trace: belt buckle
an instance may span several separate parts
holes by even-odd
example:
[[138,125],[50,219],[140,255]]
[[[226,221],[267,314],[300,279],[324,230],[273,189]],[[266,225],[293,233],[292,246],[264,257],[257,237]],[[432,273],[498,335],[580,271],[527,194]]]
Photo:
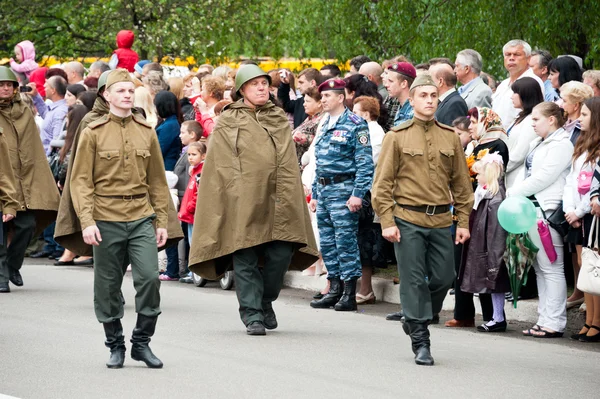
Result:
[[[434,216],[435,215],[436,207],[438,206],[433,206],[427,205],[426,211],[426,215],[430,216]],[[431,211],[428,210],[431,208],[433,208],[433,210]]]
[[132,201],[133,199],[133,195],[129,195],[127,196],[123,196],[123,200],[126,201]]

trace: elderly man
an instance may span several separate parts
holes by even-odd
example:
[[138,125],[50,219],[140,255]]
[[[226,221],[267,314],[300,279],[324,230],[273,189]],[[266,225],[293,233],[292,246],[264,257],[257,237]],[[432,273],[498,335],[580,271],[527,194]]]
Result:
[[[26,103],[22,101],[18,88],[17,78],[9,68],[0,67],[0,129],[8,146],[10,162],[15,178],[16,198],[18,205],[16,217],[4,226],[4,245],[0,246],[0,286],[2,292],[10,292],[8,281],[17,286],[23,286],[23,281],[20,272],[27,247],[35,233],[36,227],[40,233],[55,218],[60,199],[58,190],[47,162],[33,114]],[[11,239],[9,245],[7,239],[10,233]]]
[[512,97],[513,93],[511,86],[517,80],[524,77],[533,77],[539,84],[543,94],[545,93],[544,84],[541,79],[537,76],[529,66],[531,54],[531,46],[523,40],[511,40],[503,46],[504,65],[509,74],[509,78],[505,79],[497,88],[492,98],[492,109],[500,116],[504,129],[508,130],[518,116],[520,110],[513,105]]
[[537,50],[532,52],[529,62],[529,66],[535,75],[539,77],[543,82],[545,91],[544,96],[544,100],[554,102],[560,98],[557,92],[552,86],[549,76],[548,66],[550,62],[553,59],[551,53],[545,50]]
[[99,78],[102,74],[103,73],[110,70],[110,66],[105,62],[100,60],[93,63],[92,63],[89,70],[88,77],[92,77]]
[[389,96],[387,90],[383,84],[383,80],[382,76],[384,71],[382,67],[376,62],[370,61],[372,62],[367,62],[362,65],[359,70],[359,74],[366,76],[369,80],[377,85],[378,91],[384,100]]
[[32,98],[35,106],[39,114],[43,119],[42,131],[40,133],[44,150],[48,156],[51,151],[50,142],[60,136],[64,129],[64,122],[68,112],[68,107],[64,98],[67,90],[67,83],[61,76],[53,76],[46,80],[44,87],[46,94],[46,99],[52,101],[51,105],[47,105],[39,94],[34,84],[30,84],[32,90],[28,93]]
[[68,83],[70,85],[75,84],[79,84],[84,85],[84,79],[85,69],[82,63],[75,61],[73,61],[66,64],[63,68],[67,75]]
[[394,121],[393,125],[396,126],[408,120],[412,119],[413,115],[413,110],[409,98],[410,87],[417,75],[415,67],[410,62],[395,62],[388,67],[385,75],[385,79],[384,83],[390,97],[397,99],[399,106],[397,111],[394,117]]
[[482,69],[482,57],[477,51],[470,49],[466,49],[459,52],[456,58],[454,71],[458,80],[462,86],[457,90],[466,103],[469,109],[476,107],[486,107],[491,108],[492,95],[493,93],[490,87],[482,80],[480,76]]
[[405,317],[403,328],[406,334],[410,336],[416,364],[421,365],[433,365],[428,326],[436,313],[441,311],[443,300],[455,277],[453,260],[454,252],[451,229],[452,222],[451,203],[455,209],[459,220],[456,235],[456,243],[463,243],[469,239],[468,222],[473,203],[473,195],[467,167],[463,155],[463,149],[459,139],[452,129],[437,122],[434,117],[438,102],[438,88],[429,75],[423,75],[416,78],[410,89],[410,101],[414,109],[414,118],[392,129],[392,133],[386,134],[375,175],[373,194],[374,211],[380,216],[383,237],[394,244],[400,278],[400,295]]
[[[265,329],[276,329],[278,324],[272,303],[278,298],[287,268],[305,268],[316,262],[318,254],[297,164],[297,159],[289,122],[284,111],[269,100],[270,77],[256,65],[248,64],[238,70],[235,81],[235,90],[241,99],[225,108],[211,136],[210,147],[202,172],[202,182],[199,186],[198,201],[195,218],[203,222],[195,224],[191,246],[189,267],[193,272],[209,279],[216,279],[233,266],[240,317],[246,328],[246,334],[254,336],[266,335]],[[215,201],[215,192],[219,192],[219,201]]]
[[439,106],[434,116],[439,122],[452,127],[452,122],[458,117],[467,115],[468,109],[466,102],[458,93],[455,88],[457,79],[452,67],[446,63],[437,63],[430,67],[429,72],[438,88],[439,98]]

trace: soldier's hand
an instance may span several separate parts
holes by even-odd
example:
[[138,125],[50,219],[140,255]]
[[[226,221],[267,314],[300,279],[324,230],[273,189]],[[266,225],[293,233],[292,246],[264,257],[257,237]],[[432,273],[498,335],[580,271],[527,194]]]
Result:
[[393,243],[396,242],[400,242],[401,236],[400,231],[397,226],[391,226],[393,227],[386,228],[382,230],[382,236],[388,241]]
[[14,219],[15,216],[10,214],[4,214],[2,217],[2,221],[5,223],[13,219]]
[[463,244],[470,239],[470,233],[468,229],[464,228],[457,228],[456,233],[456,239],[455,244],[458,245],[459,243]]
[[309,204],[309,208],[313,213],[316,212],[317,207],[317,203],[318,201],[314,199],[312,199]]
[[157,244],[158,247],[161,247],[165,245],[168,237],[167,230],[168,229],[162,228],[157,228],[156,230]]
[[84,229],[82,233],[83,235],[84,242],[89,245],[98,246],[102,240],[100,232],[96,225],[92,225]]
[[362,199],[358,197],[352,196],[349,199],[346,204],[351,212],[358,212],[362,207]]

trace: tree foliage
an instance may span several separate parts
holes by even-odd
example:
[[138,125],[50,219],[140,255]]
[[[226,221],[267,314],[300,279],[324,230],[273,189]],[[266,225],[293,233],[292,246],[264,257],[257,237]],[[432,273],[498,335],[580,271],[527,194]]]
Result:
[[143,58],[170,56],[194,56],[202,62],[206,59],[214,61],[241,56],[260,56],[308,58],[334,58],[346,60],[358,54],[368,54],[371,58],[380,60],[402,54],[419,63],[440,55],[452,58],[463,48],[474,48],[484,56],[485,69],[497,74],[503,73],[501,47],[508,40],[518,38],[526,40],[535,48],[545,48],[553,54],[575,54],[583,57],[588,68],[600,64],[600,43],[598,39],[600,2],[589,0],[548,0],[544,1],[518,0],[283,0],[276,2],[261,0],[104,0],[99,2],[83,0],[39,0],[17,1],[0,0],[4,24],[0,26],[0,55],[10,55],[15,44],[24,39],[33,40],[38,53],[63,57],[110,54],[115,47],[115,34],[121,29],[132,29],[136,34],[135,48]]

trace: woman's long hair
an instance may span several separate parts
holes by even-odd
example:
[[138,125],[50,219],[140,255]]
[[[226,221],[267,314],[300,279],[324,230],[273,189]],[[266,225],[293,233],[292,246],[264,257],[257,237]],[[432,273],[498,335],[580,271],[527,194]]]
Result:
[[522,105],[522,110],[515,121],[515,125],[516,125],[523,121],[526,117],[530,115],[535,106],[544,101],[544,97],[539,84],[534,78],[528,77],[524,77],[517,80],[512,84],[511,88],[513,92],[519,95]]
[[582,130],[580,135],[576,142],[573,157],[573,161],[585,153],[588,153],[585,162],[595,165],[600,155],[600,97],[593,97],[584,101],[584,105],[589,109],[591,119],[589,129],[588,131]]
[[87,106],[79,104],[74,104],[71,108],[67,116],[68,126],[66,131],[66,135],[64,144],[59,153],[59,162],[62,163],[67,155],[71,150],[72,145],[74,140],[75,134],[83,117],[89,112]]

